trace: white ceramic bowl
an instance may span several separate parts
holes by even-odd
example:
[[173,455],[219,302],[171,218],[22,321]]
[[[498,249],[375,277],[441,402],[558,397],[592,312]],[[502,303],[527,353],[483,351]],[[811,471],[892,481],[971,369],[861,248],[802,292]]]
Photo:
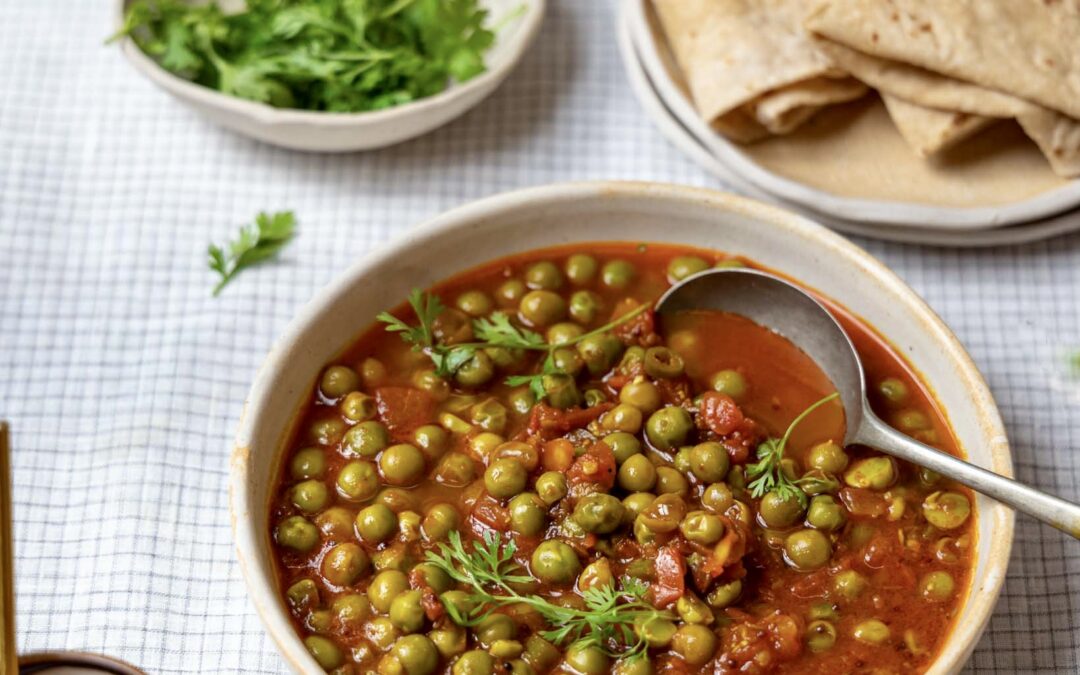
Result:
[[[493,92],[518,62],[539,31],[547,0],[481,0],[480,4],[490,10],[491,25],[499,25],[495,43],[485,57],[487,69],[484,73],[433,96],[383,110],[359,113],[334,113],[279,108],[223,94],[171,74],[149,57],[130,39],[122,40],[121,50],[136,69],[158,86],[211,121],[236,132],[273,145],[298,150],[321,152],[345,152],[381,148],[416,137],[447,123],[473,107]],[[131,0],[116,0],[117,27],[122,26],[124,10]]]
[[646,7],[647,0],[621,0],[620,10],[625,16],[640,62],[665,105],[679,122],[724,166],[761,190],[808,210],[842,220],[941,231],[968,231],[999,227],[1041,219],[1080,207],[1080,180],[1076,180],[1029,198],[1002,205],[955,207],[853,197],[831,193],[780,175],[759,164],[736,144],[729,141],[702,120],[665,65]]
[[[300,673],[321,673],[294,631],[276,585],[269,533],[269,507],[278,467],[295,417],[308,396],[322,367],[352,343],[381,310],[397,305],[413,287],[423,287],[489,260],[513,253],[549,246],[607,240],[673,242],[713,248],[745,256],[786,273],[835,300],[880,330],[925,377],[948,413],[960,442],[975,463],[1011,476],[1011,462],[1007,442],[995,404],[980,374],[952,333],[906,284],[866,253],[838,235],[803,218],[757,202],[717,192],[660,184],[598,182],[547,186],[498,195],[450,211],[409,232],[390,245],[354,264],[302,310],[263,364],[247,400],[235,442],[231,471],[231,510],[240,563],[255,607],[288,663]],[[971,596],[932,673],[955,672],[962,666],[990,617],[1006,572],[1013,535],[1013,516],[1007,509],[981,497],[977,499],[978,543]]]
[[1043,240],[1080,230],[1080,211],[1073,211],[1006,227],[982,229],[917,228],[868,222],[850,221],[812,211],[759,188],[720,160],[679,121],[660,97],[641,63],[632,35],[628,3],[622,3],[618,25],[618,46],[631,88],[642,107],[666,139],[702,168],[741,193],[797,212],[838,231],[854,235],[905,243],[927,244],[946,247],[987,247],[1019,244]]

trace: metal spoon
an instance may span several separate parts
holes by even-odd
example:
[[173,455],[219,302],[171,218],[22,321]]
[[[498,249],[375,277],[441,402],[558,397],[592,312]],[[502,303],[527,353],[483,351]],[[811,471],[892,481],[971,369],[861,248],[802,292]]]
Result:
[[871,411],[867,398],[865,375],[859,355],[847,335],[829,311],[810,295],[787,281],[761,271],[733,268],[708,270],[688,278],[669,289],[657,302],[657,313],[664,314],[688,310],[716,310],[741,315],[785,337],[815,361],[837,389],[845,411],[846,427],[844,443],[865,445],[934,471],[1080,539],[1080,506],[979,467],[917,441],[889,427]]

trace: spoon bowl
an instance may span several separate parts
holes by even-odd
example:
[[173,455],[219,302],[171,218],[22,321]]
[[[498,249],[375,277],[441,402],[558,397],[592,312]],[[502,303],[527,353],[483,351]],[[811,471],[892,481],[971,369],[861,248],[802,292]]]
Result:
[[866,393],[866,378],[859,354],[847,334],[829,311],[811,295],[794,284],[766,272],[741,268],[717,268],[696,274],[673,286],[657,301],[656,312],[661,315],[690,310],[712,310],[741,315],[779,334],[800,349],[817,364],[838,392],[845,411],[845,445],[856,444],[865,445],[939,473],[1080,539],[1080,506],[1045,493],[962,460],[918,441],[888,426],[871,410]]

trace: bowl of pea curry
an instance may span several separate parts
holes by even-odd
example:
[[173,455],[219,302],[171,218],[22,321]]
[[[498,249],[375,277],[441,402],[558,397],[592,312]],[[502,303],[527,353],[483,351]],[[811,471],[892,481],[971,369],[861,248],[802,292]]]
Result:
[[[929,672],[946,666],[966,608],[987,592],[986,520],[1001,517],[963,486],[865,447],[843,447],[844,414],[831,383],[814,363],[786,339],[740,316],[699,310],[658,318],[652,304],[671,284],[714,266],[785,267],[759,260],[744,243],[719,250],[691,242],[590,241],[508,252],[384,299],[379,313],[357,324],[348,342],[332,350],[294,393],[298,398],[266,480],[262,537],[273,603],[301,670],[332,673],[483,674]],[[881,333],[839,301],[823,295],[865,361],[874,411],[898,429],[947,452],[963,456],[963,444],[930,385]]]

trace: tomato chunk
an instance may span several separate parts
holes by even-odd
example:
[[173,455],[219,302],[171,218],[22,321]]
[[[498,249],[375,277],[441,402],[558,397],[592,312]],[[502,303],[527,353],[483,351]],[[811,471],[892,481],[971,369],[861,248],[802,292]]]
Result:
[[662,609],[668,607],[682,597],[685,592],[685,585],[686,565],[682,553],[672,546],[666,546],[659,549],[654,565],[656,577],[656,581],[651,586],[652,601],[655,606]]
[[375,390],[376,403],[379,416],[395,440],[406,441],[410,439],[415,429],[431,422],[435,414],[436,402],[432,396],[423,390],[410,387],[381,387]]
[[611,489],[614,485],[616,476],[616,460],[610,447],[602,441],[597,441],[582,455],[575,460],[573,464],[567,472],[567,481],[572,486],[589,483],[594,484],[606,491]]
[[732,433],[743,424],[744,416],[740,408],[730,396],[717,392],[707,392],[702,397],[700,405],[700,419],[705,426],[714,433],[721,436],[725,436]]

